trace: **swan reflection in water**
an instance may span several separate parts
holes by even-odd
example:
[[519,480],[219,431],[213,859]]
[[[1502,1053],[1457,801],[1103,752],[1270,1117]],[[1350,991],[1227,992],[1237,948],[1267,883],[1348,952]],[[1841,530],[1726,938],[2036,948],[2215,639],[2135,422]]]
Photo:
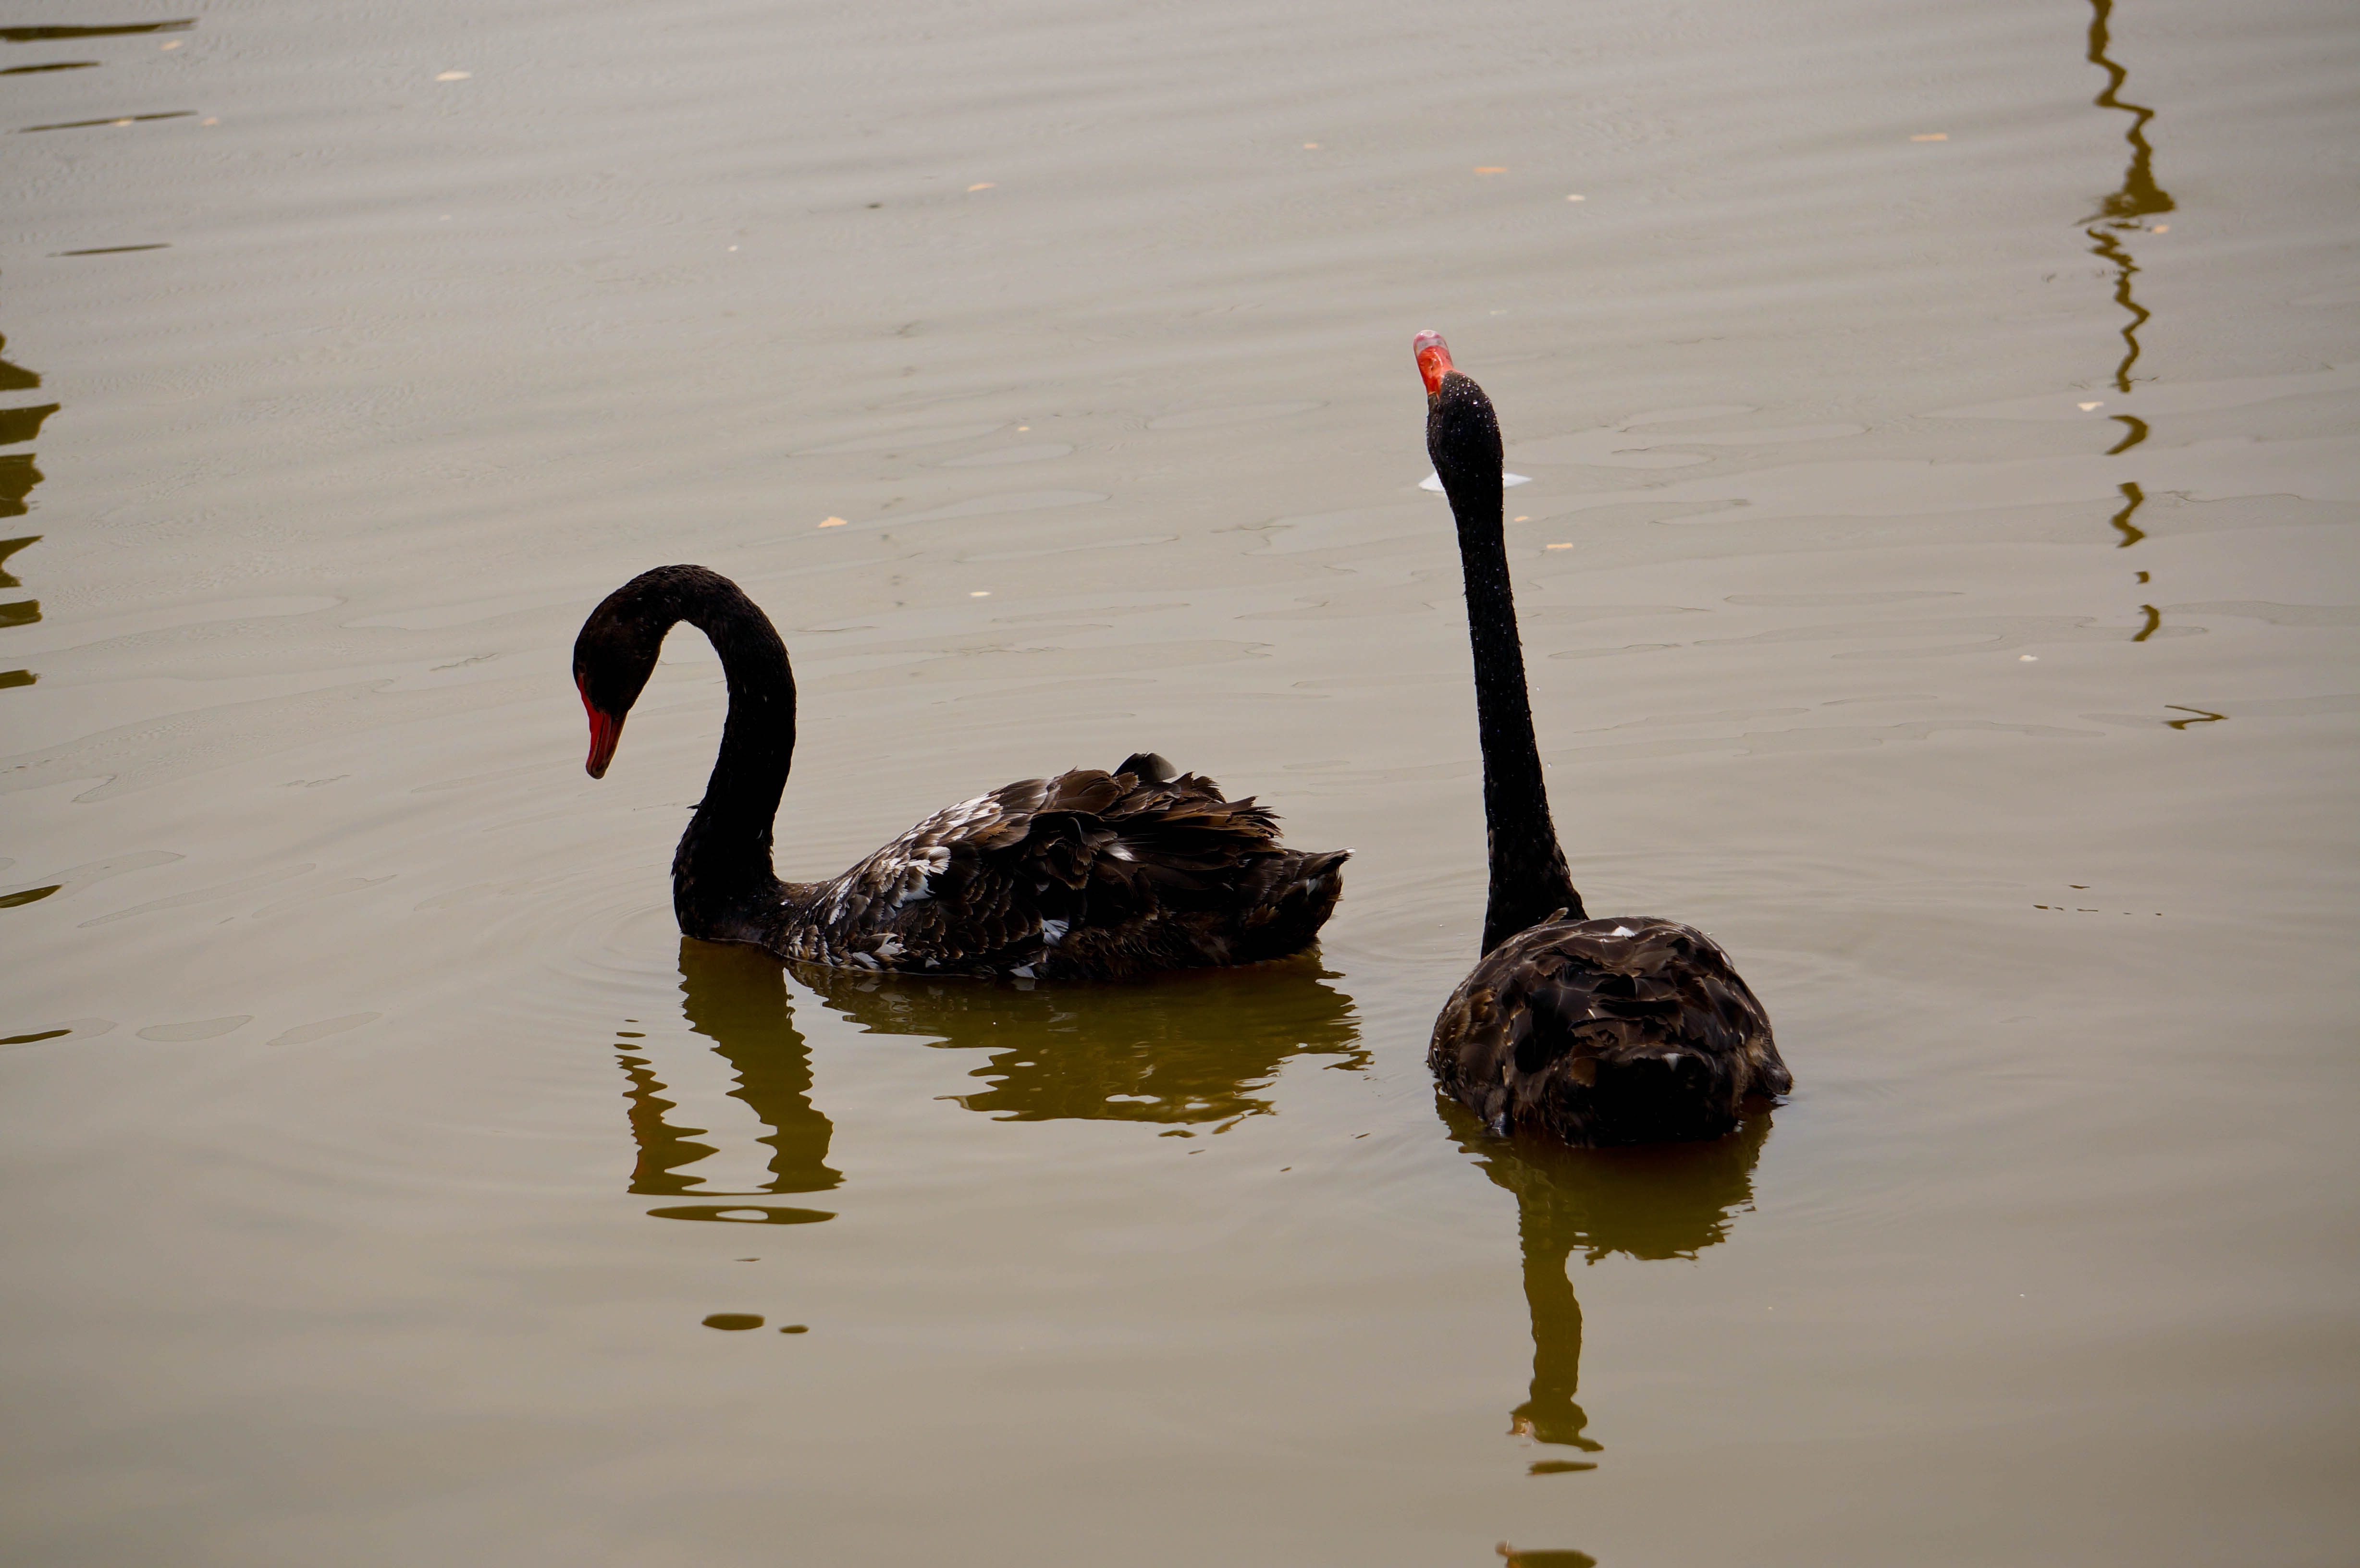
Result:
[[[797,966],[796,975],[826,1007],[868,1034],[917,1037],[931,1046],[990,1053],[970,1074],[983,1085],[956,1103],[1000,1120],[1094,1119],[1159,1124],[1164,1136],[1194,1137],[1274,1109],[1267,1094],[1281,1067],[1295,1056],[1328,1057],[1328,1065],[1358,1071],[1369,1065],[1351,998],[1326,983],[1338,977],[1308,955],[1241,968],[1176,973],[1140,982],[1023,989],[978,980],[935,981]],[[679,1108],[644,1039],[628,1034],[617,1045],[637,1155],[630,1192],[708,1202],[667,1203],[648,1212],[660,1218],[778,1224],[825,1222],[832,1214],[762,1200],[832,1190],[843,1177],[826,1163],[834,1125],[812,1102],[811,1050],[794,1022],[782,963],[758,949],[682,939],[679,966],[686,1022],[736,1073],[729,1094],[746,1104],[766,1130],[754,1140],[769,1148],[762,1179],[744,1190],[713,1188],[694,1167],[722,1151],[727,1136],[671,1119]]]
[[1170,974],[1133,983],[1015,988],[974,981],[930,981],[842,970],[797,969],[826,1006],[869,1033],[925,1036],[943,1048],[989,1051],[989,1058],[969,1074],[988,1086],[956,1098],[964,1107],[1003,1120],[1091,1119],[1168,1124],[1164,1136],[1189,1137],[1207,1123],[1214,1133],[1274,1108],[1265,1096],[1282,1065],[1296,1055],[1329,1056],[1328,1066],[1357,1071],[1368,1066],[1351,999],[1326,983],[1338,977],[1309,955],[1247,966]]
[[[825,1192],[841,1184],[842,1175],[825,1163],[834,1126],[811,1102],[812,1073],[808,1043],[792,1024],[781,964],[758,950],[682,940],[680,956],[684,1014],[691,1031],[705,1038],[736,1074],[729,1094],[746,1103],[767,1131],[756,1140],[769,1147],[765,1179],[753,1188],[728,1192],[712,1187],[692,1167],[719,1152],[716,1144],[699,1141],[710,1129],[677,1126],[666,1115],[677,1109],[641,1040],[634,1036],[617,1049],[627,1077],[628,1119],[639,1154],[628,1191],[643,1195],[753,1198]],[[679,1204],[650,1210],[656,1217],[779,1224],[815,1223],[835,1216],[817,1210],[749,1203]]]
[[[1568,1270],[1572,1253],[1579,1249],[1590,1264],[1617,1252],[1640,1260],[1691,1257],[1723,1239],[1734,1215],[1752,1207],[1752,1175],[1771,1127],[1768,1114],[1754,1115],[1725,1138],[1710,1142],[1591,1149],[1532,1148],[1490,1137],[1473,1115],[1447,1096],[1437,1095],[1437,1108],[1458,1143],[1493,1182],[1514,1194],[1534,1352],[1529,1397],[1511,1412],[1511,1432],[1537,1442],[1597,1454],[1603,1445],[1585,1433],[1589,1418],[1577,1401],[1583,1317]],[[1534,1475],[1595,1468],[1591,1462],[1561,1460],[1535,1463]]]

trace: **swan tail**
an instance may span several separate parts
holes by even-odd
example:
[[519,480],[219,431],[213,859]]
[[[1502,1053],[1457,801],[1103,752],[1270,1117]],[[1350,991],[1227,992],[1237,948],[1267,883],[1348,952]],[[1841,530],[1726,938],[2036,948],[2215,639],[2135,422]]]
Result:
[[1266,869],[1267,883],[1257,898],[1242,910],[1239,920],[1240,946],[1248,962],[1286,956],[1309,946],[1333,911],[1341,891],[1341,867],[1352,854],[1349,849],[1325,852],[1286,852],[1273,857]]
[[1171,953],[1168,963],[1193,964],[1251,963],[1297,953],[1315,940],[1340,894],[1340,866],[1350,852],[1305,853],[1284,848],[1274,814],[1252,799],[1225,800],[1215,781],[1188,773],[1153,782],[1125,764],[1141,782],[1100,816],[1075,846],[1087,854],[1087,903],[1091,925],[1135,931],[1135,940]]

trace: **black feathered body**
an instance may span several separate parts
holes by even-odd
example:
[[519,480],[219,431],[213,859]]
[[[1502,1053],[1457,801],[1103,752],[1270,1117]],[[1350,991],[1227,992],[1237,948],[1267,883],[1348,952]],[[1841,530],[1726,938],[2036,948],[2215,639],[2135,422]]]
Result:
[[1442,1089],[1474,1111],[1495,1135],[1533,1131],[1571,1146],[1717,1138],[1733,1129],[1747,1098],[1786,1094],[1792,1085],[1764,1009],[1718,944],[1690,926],[1650,917],[1545,921],[1511,937],[1483,957],[1448,1001],[1436,1023],[1428,1061]]
[[682,906],[683,928],[711,940],[753,942],[784,957],[843,968],[1019,978],[1123,977],[1175,968],[1238,964],[1288,955],[1309,945],[1336,904],[1346,852],[1306,854],[1284,848],[1273,814],[1251,800],[1226,800],[1215,782],[1192,774],[1171,777],[1159,758],[1139,757],[1110,772],[1087,769],[1014,783],[937,813],[833,879],[814,884],[781,884],[772,898],[738,909],[699,913]]

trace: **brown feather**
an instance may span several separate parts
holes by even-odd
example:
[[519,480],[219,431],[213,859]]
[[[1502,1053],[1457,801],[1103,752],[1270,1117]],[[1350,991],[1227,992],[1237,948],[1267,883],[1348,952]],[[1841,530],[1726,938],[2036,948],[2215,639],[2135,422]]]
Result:
[[1215,781],[1188,773],[1159,779],[1134,773],[1075,770],[1047,780],[1024,780],[935,815],[829,883],[784,886],[778,909],[755,940],[784,956],[860,968],[1027,978],[1121,977],[1173,968],[1251,963],[1299,952],[1313,941],[1341,891],[1338,869],[1349,852],[1308,855],[1282,847],[1273,816],[1251,800],[1224,800]]
[[1455,991],[1436,1022],[1428,1061],[1442,1088],[1474,1111],[1496,1135],[1532,1130],[1572,1146],[1717,1138],[1733,1128],[1747,1098],[1788,1093],[1792,1079],[1778,1053],[1766,1014],[1716,942],[1690,926],[1647,917],[1546,921],[1512,937],[1485,956]]

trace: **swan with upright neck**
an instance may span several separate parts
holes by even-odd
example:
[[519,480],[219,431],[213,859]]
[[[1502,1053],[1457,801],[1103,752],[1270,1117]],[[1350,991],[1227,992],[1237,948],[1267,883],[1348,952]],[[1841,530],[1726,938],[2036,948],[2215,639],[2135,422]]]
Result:
[[723,663],[729,705],[713,775],[673,858],[673,905],[683,933],[708,941],[753,944],[786,958],[850,969],[1029,978],[1115,978],[1169,969],[1240,964],[1284,956],[1309,946],[1336,904],[1346,852],[1305,853],[1284,847],[1273,812],[1149,754],[1134,754],[1110,770],[1082,769],[1008,785],[941,811],[830,881],[784,883],[772,867],[772,827],[795,747],[796,692],[786,650],[770,619],[728,579],[700,566],[675,564],[639,574],[595,608],[577,637],[572,668],[591,726],[587,773],[603,778],[670,627],[684,620],[708,636]]
[[1453,510],[1461,557],[1474,668],[1490,867],[1481,958],[1442,1008],[1430,1042],[1429,1063],[1442,1090],[1474,1111],[1494,1135],[1530,1133],[1574,1146],[1717,1138],[1733,1128],[1748,1098],[1787,1094],[1792,1085],[1765,1011],[1720,946],[1699,930],[1657,917],[1589,918],[1554,829],[1533,724],[1504,540],[1502,442],[1496,413],[1480,387],[1456,368],[1439,333],[1424,332],[1413,345],[1428,396],[1427,448]]

